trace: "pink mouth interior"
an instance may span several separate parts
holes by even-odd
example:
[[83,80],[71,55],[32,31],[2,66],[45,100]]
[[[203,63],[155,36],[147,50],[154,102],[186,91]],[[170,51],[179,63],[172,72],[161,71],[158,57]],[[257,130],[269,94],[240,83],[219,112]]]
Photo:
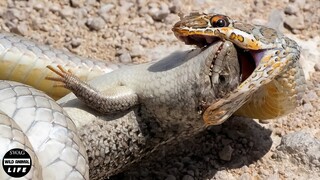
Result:
[[249,51],[253,58],[255,62],[256,68],[260,63],[262,58],[263,58],[265,51],[263,50],[254,51],[252,50],[253,51]]

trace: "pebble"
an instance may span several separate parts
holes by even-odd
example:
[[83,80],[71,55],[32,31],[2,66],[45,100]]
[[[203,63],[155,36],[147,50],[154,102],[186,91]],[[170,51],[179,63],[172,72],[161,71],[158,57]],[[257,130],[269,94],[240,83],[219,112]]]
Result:
[[21,11],[17,9],[10,9],[5,13],[4,17],[5,15],[5,19],[12,21],[12,20],[17,19],[20,21],[26,20],[29,17],[27,13],[25,12],[27,11],[22,11],[21,9]]
[[234,150],[230,145],[225,146],[219,153],[219,156],[221,160],[228,161],[230,161],[232,156],[232,154]]
[[294,16],[296,15],[288,16],[286,17],[284,22],[285,22],[286,25],[292,30],[296,29],[300,30],[305,28],[304,19],[304,17],[303,16],[299,14],[300,15]]
[[148,14],[154,19],[152,20],[159,21],[164,21],[164,20],[170,13],[170,11],[168,5],[164,3],[161,3],[160,8],[156,7],[152,7],[151,10],[150,8]]
[[18,24],[17,26],[11,28],[10,31],[16,34],[22,35],[23,36],[27,35],[28,31],[28,25],[25,23],[20,23],[22,24]]
[[72,48],[76,48],[80,46],[81,44],[81,39],[77,38],[73,38],[71,42],[71,44]]
[[195,174],[193,170],[188,170],[187,173],[189,175],[193,177],[194,177]]
[[299,161],[303,159],[309,160],[311,162],[315,159],[320,159],[320,155],[319,151],[320,147],[320,141],[309,133],[301,131],[291,133],[282,137],[281,142],[278,148],[278,150],[285,152],[289,154],[298,154],[298,156],[291,156],[295,159]]
[[275,173],[273,174],[269,176],[268,176],[267,180],[279,180],[280,178],[278,173]]
[[319,98],[315,91],[310,91],[306,94],[308,99],[308,100],[313,101],[311,100],[315,100]]
[[175,14],[169,14],[164,20],[165,23],[168,24],[174,24],[174,23],[179,21],[180,18],[178,18],[180,17]]
[[40,1],[36,1],[34,5],[33,6],[34,9],[38,11],[43,10],[45,6],[44,3],[45,2]]
[[184,175],[182,179],[183,180],[194,180],[194,178],[192,176],[188,175]]
[[176,180],[176,177],[172,175],[168,175],[165,179],[166,180]]
[[313,107],[311,103],[307,103],[303,105],[303,107],[305,112],[311,112],[313,109]]
[[269,15],[267,26],[273,28],[277,30],[282,31],[283,28],[284,18],[282,13],[283,12],[277,9],[274,10],[273,9]]
[[170,12],[173,13],[180,13],[178,12],[182,9],[180,8],[183,7],[183,3],[185,3],[180,0],[174,0],[172,1],[171,2],[171,3],[169,7]]
[[72,7],[77,8],[83,6],[84,2],[84,0],[70,0],[70,4]]
[[131,49],[131,56],[134,57],[142,57],[140,56],[144,55],[144,51],[145,51],[143,47],[139,44],[134,44]]
[[314,65],[314,67],[315,71],[319,72],[320,70],[320,63],[318,63]]
[[125,52],[121,54],[119,58],[120,58],[120,62],[123,63],[128,63],[132,62],[132,59],[129,53],[127,52]]
[[289,4],[286,8],[285,6],[284,13],[290,15],[294,15],[298,14],[299,10],[299,9],[296,4]]
[[104,20],[100,17],[96,17],[92,18],[88,18],[87,23],[86,21],[86,26],[91,30],[99,31],[100,30],[104,28],[106,24]]
[[226,146],[227,145],[231,144],[233,141],[232,140],[227,138],[223,138],[221,141],[222,145]]
[[239,178],[239,180],[251,180],[251,177],[249,173],[243,173]]
[[111,4],[106,4],[101,7],[98,11],[98,12],[100,16],[105,16],[110,14],[108,14],[115,6],[114,5],[110,3]]
[[67,7],[63,8],[60,12],[61,17],[65,18],[73,16],[74,10],[70,7]]
[[295,2],[293,2],[299,6],[299,8],[303,8],[306,4],[306,0],[295,0]]
[[54,4],[56,3],[49,5],[49,10],[54,13],[56,12],[60,12],[61,8],[62,7],[58,4]]

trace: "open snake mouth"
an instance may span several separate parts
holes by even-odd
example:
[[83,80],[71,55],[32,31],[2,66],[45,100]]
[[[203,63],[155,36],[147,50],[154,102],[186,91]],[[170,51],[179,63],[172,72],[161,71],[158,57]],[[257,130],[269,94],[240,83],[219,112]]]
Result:
[[[253,72],[259,64],[264,54],[264,50],[251,50],[243,49],[234,44],[236,48],[241,72],[241,82],[245,81]],[[220,38],[211,36],[199,35],[189,35],[187,36],[180,36],[177,38],[181,40],[186,43],[184,44],[191,45],[195,45],[201,48],[209,45],[216,41],[220,40]]]

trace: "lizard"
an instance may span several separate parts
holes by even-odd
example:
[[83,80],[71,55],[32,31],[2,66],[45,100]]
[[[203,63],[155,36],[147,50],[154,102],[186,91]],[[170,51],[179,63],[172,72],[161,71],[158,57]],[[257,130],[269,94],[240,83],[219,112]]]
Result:
[[[260,119],[269,119],[285,115],[292,111],[299,103],[305,88],[305,81],[302,69],[299,63],[300,49],[296,42],[288,38],[282,34],[270,28],[262,26],[248,24],[233,20],[227,16],[218,14],[204,14],[194,13],[182,18],[172,29],[176,36],[187,44],[192,44],[202,48],[219,41],[231,42],[236,48],[241,66],[241,84],[231,92],[226,94],[217,101],[211,103],[207,100],[202,100],[199,113],[207,126],[221,124],[233,114]],[[107,103],[112,102],[110,94],[102,97],[102,93],[78,79],[69,72],[58,66],[59,70],[49,66],[51,70],[60,76],[56,78],[52,77],[47,78],[50,80],[62,82],[62,86],[71,90],[82,101],[93,109],[104,114],[115,112],[109,107],[114,107]],[[159,104],[149,99],[145,99],[133,85],[125,81],[121,80],[116,82],[118,86],[131,87],[126,95],[131,94],[130,98],[134,99],[132,104],[128,103],[126,97],[124,102],[122,101],[116,102],[122,107],[121,111],[139,103],[141,103],[146,107],[148,114],[152,114],[159,119],[169,118],[168,114],[156,109],[152,109],[153,106],[158,108]],[[109,82],[107,87],[97,86],[101,89],[105,91],[115,83]],[[100,82],[108,77],[101,76]],[[175,106],[180,102],[174,102]],[[173,112],[179,112],[176,108]],[[119,97],[116,93],[112,95]],[[174,100],[180,96],[176,95]],[[177,119],[171,119],[172,122]]]
[[[121,105],[116,108],[107,108],[107,114],[103,114],[88,108],[71,94],[57,101],[63,108],[62,113],[66,119],[72,119],[75,124],[86,149],[89,161],[90,171],[90,178],[97,178],[108,177],[121,171],[128,166],[151,153],[156,149],[173,140],[185,138],[191,136],[205,128],[201,120],[201,112],[206,101],[212,103],[238,86],[240,73],[237,55],[232,42],[218,42],[207,47],[181,53],[176,53],[156,62],[139,65],[123,67],[110,73],[98,77],[86,83],[76,77],[76,84],[80,83],[104,92],[108,95],[115,93],[115,99],[126,99],[127,95],[134,100],[131,107]],[[25,87],[29,90],[19,91],[15,89],[25,88],[20,84],[13,84],[6,81],[1,90],[8,93],[2,93],[4,101],[0,102],[0,108],[5,114],[13,116],[20,108],[19,99],[23,98],[24,92],[32,92],[27,94],[36,102],[29,103],[31,107],[35,104],[40,107],[42,101],[50,101],[52,112],[61,112],[55,109],[60,107],[55,105],[52,99],[39,101],[38,98],[33,98],[40,92],[34,93],[30,87]],[[69,73],[59,66],[58,73],[68,74]],[[72,122],[67,121],[68,128],[75,129]],[[46,121],[55,123],[57,120],[52,121],[50,115]],[[131,94],[128,90],[137,94],[138,99]],[[9,103],[6,98],[15,99]],[[21,106],[30,108],[27,104]],[[78,146],[78,140],[74,140]]]

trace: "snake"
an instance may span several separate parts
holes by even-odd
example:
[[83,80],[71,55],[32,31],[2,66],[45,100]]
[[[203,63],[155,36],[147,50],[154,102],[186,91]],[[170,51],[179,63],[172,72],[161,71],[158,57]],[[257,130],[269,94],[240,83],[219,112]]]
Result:
[[[83,111],[79,111],[70,117],[55,101],[69,92],[62,88],[53,88],[57,85],[52,81],[45,80],[46,77],[57,75],[46,66],[62,66],[66,69],[71,69],[75,76],[84,81],[88,81],[120,68],[123,65],[117,65],[84,58],[62,51],[38,44],[24,38],[8,33],[0,33],[0,77],[8,81],[1,82],[1,118],[0,129],[6,129],[7,134],[2,132],[0,142],[8,144],[12,143],[25,150],[34,157],[35,162],[27,179],[42,179],[41,173],[50,176],[56,167],[69,167],[61,168],[60,179],[72,178],[79,179],[89,179],[88,158],[88,153],[78,136],[79,126],[88,127],[87,123],[82,121],[74,123],[71,119],[78,118]],[[242,74],[240,85],[218,100],[204,108],[201,114],[206,125],[216,125],[222,123],[233,114],[258,119],[271,119],[288,114],[298,106],[305,88],[305,81],[302,69],[299,62],[300,49],[296,42],[271,28],[239,22],[221,14],[209,14],[191,13],[176,23],[172,29],[176,37],[189,45],[195,45],[202,48],[218,41],[229,41],[235,45],[241,66]],[[62,147],[55,153],[70,152],[76,161],[66,158],[50,159],[41,154],[42,149],[50,149],[56,146]],[[17,124],[15,116],[25,119],[20,113],[36,114],[35,118],[31,118],[29,122],[24,122],[22,126]],[[23,141],[18,143],[14,142],[16,131],[20,133]],[[37,126],[43,129],[32,135],[32,128]],[[12,108],[5,107],[9,101],[16,105]],[[81,130],[89,135],[92,129],[98,126],[91,126],[90,130]],[[1,155],[14,145],[8,145],[6,149],[1,149]],[[39,138],[39,133],[45,133],[49,135]],[[63,98],[60,102],[65,102],[71,96]],[[0,176],[8,179],[7,175],[1,172]],[[57,137],[69,137],[61,140]],[[40,92],[47,92],[51,97]],[[91,142],[97,137],[90,137]],[[34,152],[40,153],[38,158]],[[38,145],[33,148],[33,143]],[[38,113],[39,109],[44,110]],[[21,106],[19,102],[24,102]],[[12,81],[22,82],[23,84]]]

